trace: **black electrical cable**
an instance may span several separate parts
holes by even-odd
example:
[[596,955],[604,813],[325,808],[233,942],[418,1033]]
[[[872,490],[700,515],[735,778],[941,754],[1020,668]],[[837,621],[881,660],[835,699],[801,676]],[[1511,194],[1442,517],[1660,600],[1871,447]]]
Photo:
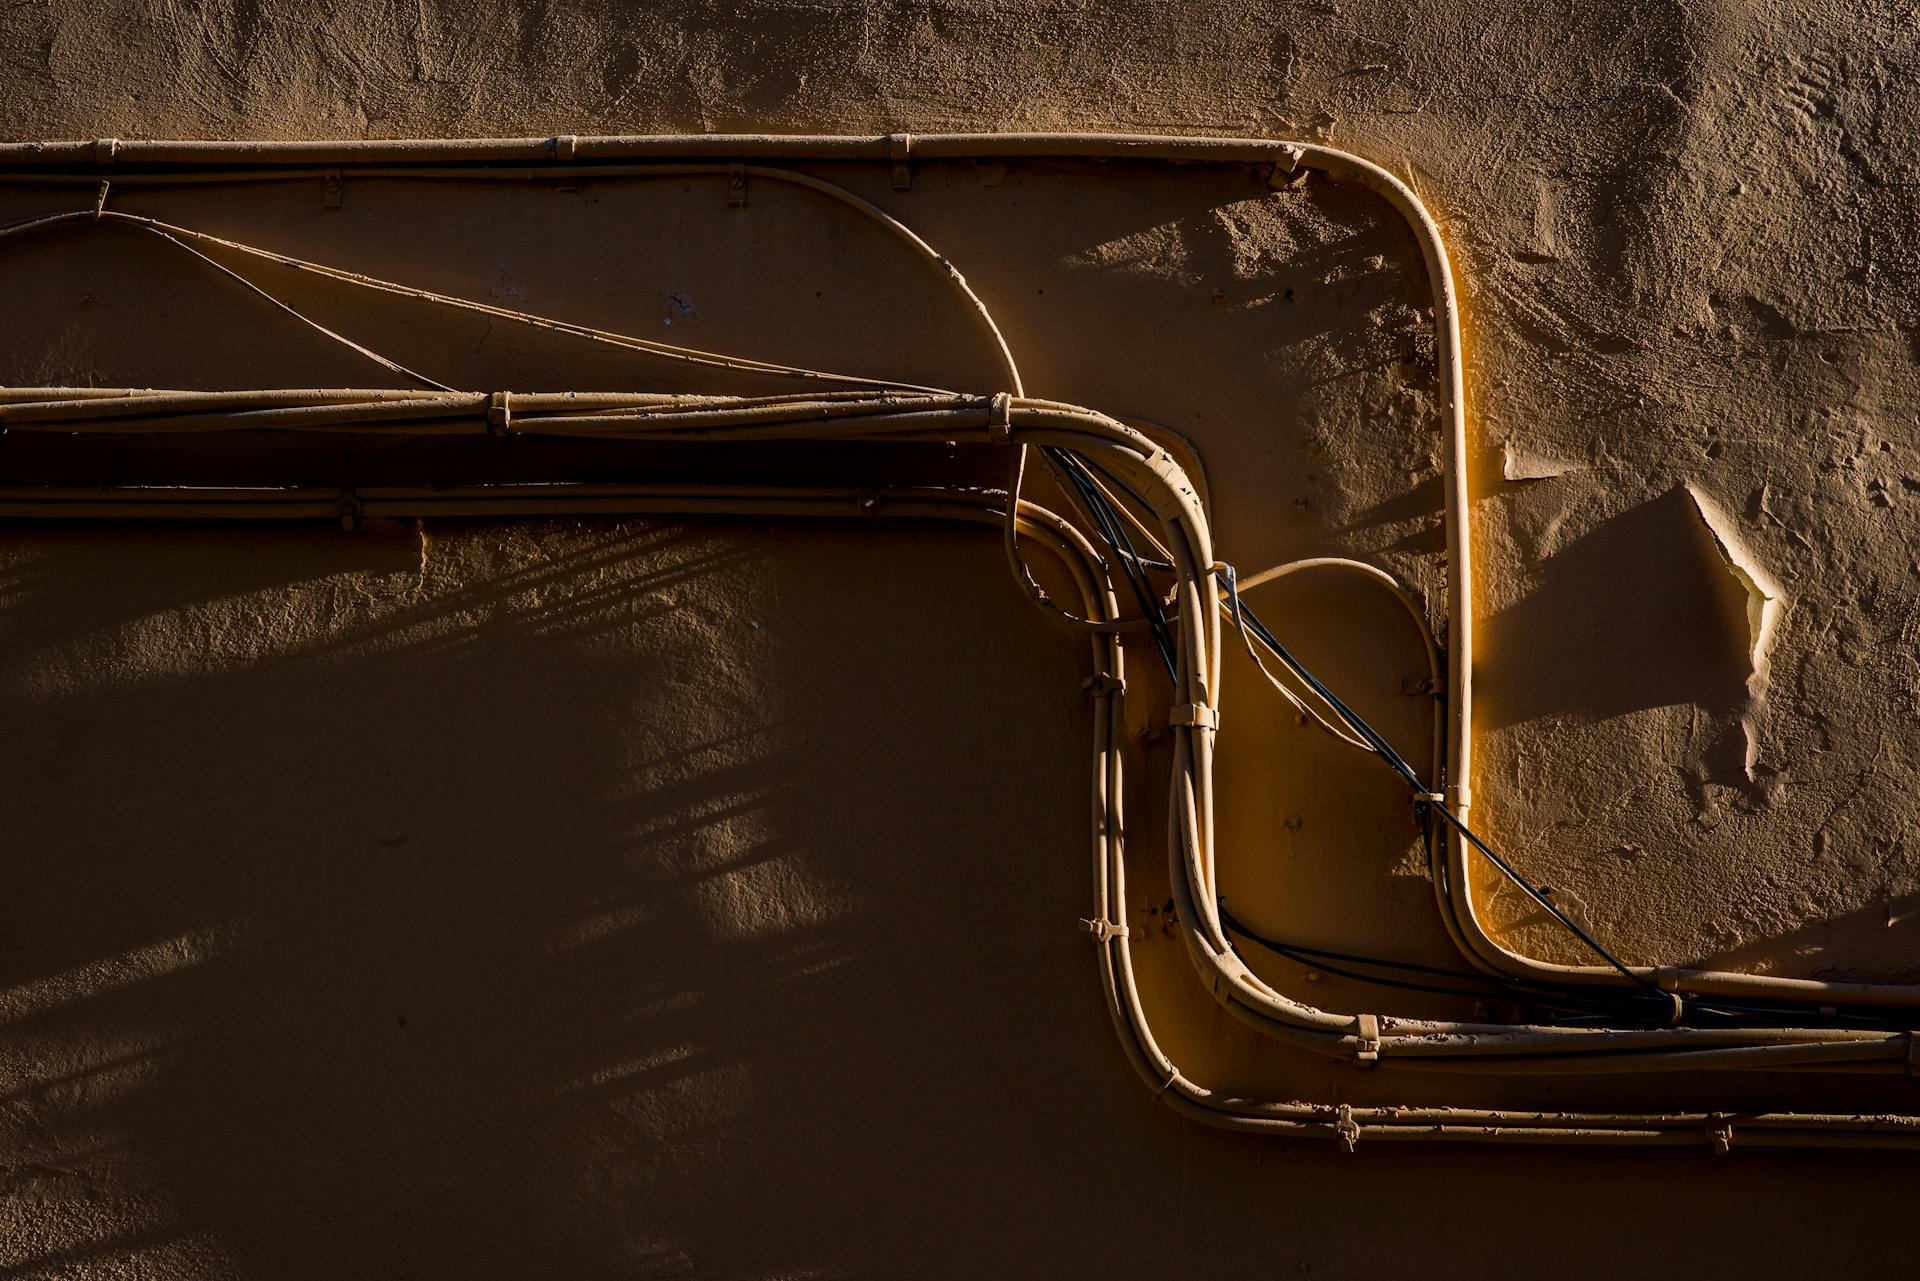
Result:
[[1148,620],[1153,639],[1171,681],[1178,682],[1178,670],[1172,637],[1139,555],[1119,515],[1087,476],[1078,454],[1064,449],[1044,447],[1049,458],[1060,466],[1093,515],[1101,537],[1121,562],[1126,579],[1139,607]]
[[[1609,1014],[1569,1016],[1560,1023],[1617,1017],[1623,1005],[1647,1006],[1650,996],[1663,1014],[1672,1009],[1672,995],[1618,959],[1440,801],[1393,745],[1304,666],[1239,598],[1233,568],[1226,566],[1223,575],[1235,615],[1261,643],[1328,704],[1363,741],[1419,795],[1423,827],[1431,833],[1427,815],[1436,812],[1511,881],[1606,964],[1645,991],[1590,997],[1529,985],[1523,981],[1451,971],[1286,944],[1255,934],[1223,911],[1223,921],[1230,929],[1298,962],[1311,965],[1310,956],[1485,982],[1507,999],[1549,1007],[1606,1008]],[[1112,505],[1084,473],[1090,469],[1149,513],[1153,509],[1136,489],[1096,461],[1071,451],[1050,449],[1102,526],[1102,536],[1128,569],[1128,578],[1150,619],[1164,626],[1164,611],[1146,604],[1145,568],[1172,569],[1139,556]],[[1687,1001],[1685,1013],[1730,1018],[1755,1016],[1788,1026],[1807,1022],[1804,1011],[1792,1006],[1774,1007],[1719,1001]],[[1318,968],[1363,982],[1482,999],[1492,994],[1384,978],[1337,969],[1322,962]],[[1821,1025],[1849,1022],[1888,1027],[1909,1026],[1868,1014],[1822,1014]],[[1172,672],[1170,653],[1161,654]]]
[[1421,796],[1422,802],[1436,812],[1518,886],[1590,950],[1627,979],[1667,999],[1667,994],[1650,980],[1624,964],[1475,833],[1439,799],[1388,741],[1313,675],[1239,599],[1230,567],[1226,572],[1232,606],[1252,634],[1331,707],[1375,752]]
[[[1637,1011],[1663,1023],[1671,1005],[1667,1000],[1652,1001],[1641,992],[1583,994],[1496,976],[1309,946],[1275,939],[1242,923],[1220,902],[1221,921],[1229,931],[1283,957],[1329,974],[1377,986],[1481,1000],[1498,999],[1545,1009],[1599,1011],[1595,1013],[1567,1014],[1552,1020],[1556,1024],[1615,1021]],[[1756,1017],[1776,1026],[1807,1026],[1806,1011],[1790,1006],[1773,1007],[1725,1002],[1693,1001],[1685,1006],[1689,1025],[1707,1015],[1751,1026]],[[1912,1031],[1913,1022],[1861,1013],[1838,1011],[1820,1016],[1814,1026],[1857,1026],[1895,1031]],[[1350,970],[1329,961],[1486,984],[1491,991],[1447,987]]]
[[[1671,1004],[1667,993],[1619,960],[1470,829],[1444,803],[1430,799],[1434,794],[1392,744],[1310,672],[1240,599],[1233,567],[1225,566],[1223,575],[1236,619],[1242,621],[1253,635],[1318,695],[1422,798],[1422,804],[1436,810],[1509,878],[1595,954],[1626,978],[1660,997],[1663,1004]],[[1131,486],[1091,459],[1084,459],[1075,452],[1049,448],[1049,456],[1060,462],[1094,512],[1105,539],[1130,564],[1137,567],[1139,557],[1123,530],[1118,531],[1127,544],[1123,553],[1110,527],[1120,522],[1105,499],[1084,475],[1086,467],[1099,473],[1123,493],[1145,506],[1145,501]],[[1162,652],[1172,674],[1172,655]],[[1144,594],[1140,584],[1134,583],[1136,595]]]
[[[1637,1004],[1647,1016],[1665,1018],[1671,1004],[1663,998],[1653,1010],[1642,993],[1623,993],[1583,995],[1496,976],[1344,952],[1281,941],[1250,928],[1233,916],[1222,902],[1220,906],[1222,923],[1230,931],[1294,961],[1332,974],[1380,986],[1481,1000],[1498,999],[1547,1009],[1605,1011],[1599,1018],[1617,1018]],[[1334,961],[1486,984],[1490,991],[1446,987],[1347,970],[1325,962]]]
[[1231,929],[1271,949],[1295,951],[1315,957],[1455,979],[1479,982],[1515,990],[1535,988],[1541,993],[1555,992],[1526,982],[1477,972],[1367,956],[1272,939],[1240,922],[1220,901],[1221,920]]

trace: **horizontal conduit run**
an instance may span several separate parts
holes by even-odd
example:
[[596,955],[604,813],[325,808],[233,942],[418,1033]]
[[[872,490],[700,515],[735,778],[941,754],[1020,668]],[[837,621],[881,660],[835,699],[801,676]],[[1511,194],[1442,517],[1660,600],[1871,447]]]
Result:
[[[1094,666],[1094,934],[1109,1011],[1131,1062],[1156,1093],[1184,1114],[1233,1129],[1327,1137],[1635,1143],[1732,1142],[1804,1144],[1920,1144],[1920,1117],[1901,1115],[1543,1112],[1331,1105],[1228,1097],[1188,1079],[1156,1043],[1136,990],[1126,914],[1120,755],[1121,632],[1152,629],[1173,680],[1173,761],[1168,836],[1179,927],[1204,984],[1232,1015],[1280,1041],[1351,1061],[1444,1071],[1572,1073],[1763,1069],[1911,1072],[1915,1041],[1909,1031],[1763,1019],[1690,1026],[1686,996],[1721,995],[1920,1006],[1920,989],[1811,983],[1623,965],[1581,933],[1608,965],[1550,967],[1504,950],[1479,923],[1467,861],[1478,852],[1534,891],[1469,829],[1471,599],[1464,376],[1457,300],[1438,226],[1404,183],[1371,162],[1328,148],[1286,142],[1075,135],[899,135],[877,138],[596,138],[336,143],[95,142],[0,145],[0,182],[170,182],[286,179],[302,166],[367,166],[364,176],[500,180],[576,173],[640,177],[674,171],[724,174],[749,159],[881,161],[1032,156],[1271,165],[1279,176],[1303,166],[1372,188],[1409,223],[1419,243],[1433,293],[1441,370],[1450,632],[1438,778],[1425,781],[1287,652],[1242,603],[1241,592],[1294,566],[1240,580],[1218,559],[1190,451],[1098,410],[1026,396],[1015,362],[985,306],[949,263],[889,213],[815,176],[756,165],[756,173],[809,188],[887,226],[945,276],[978,319],[1004,368],[1004,387],[985,395],[903,385],[698,352],[474,303],[283,256],[104,205],[0,228],[0,239],[88,221],[160,236],[313,325],[213,253],[259,260],[438,306],[481,311],[657,358],[809,382],[810,390],[786,397],[458,392],[323,329],[324,333],[428,390],[291,389],[207,393],[53,388],[0,390],[0,426],[10,431],[167,433],[272,429],[423,434],[562,435],[657,441],[953,442],[1007,450],[1014,479],[1004,492],[950,488],[876,491],[730,486],[517,486],[363,490],[0,489],[0,516],[309,518],[634,512],[957,519],[998,526],[1009,564],[1031,597],[1088,634]],[[1275,686],[1345,740],[1384,756],[1448,827],[1432,848],[1436,890],[1455,943],[1482,968],[1539,996],[1618,987],[1611,1010],[1671,1010],[1670,1026],[1416,1020],[1315,1010],[1276,991],[1239,960],[1219,907],[1215,869],[1212,766],[1224,624],[1283,664]],[[1020,540],[1043,547],[1067,568],[1080,599],[1071,612],[1049,601],[1027,572]],[[1056,473],[1081,525],[1019,497],[1029,450]],[[1172,609],[1162,610],[1148,573],[1171,576]],[[1127,580],[1144,616],[1122,614],[1117,577]],[[138,170],[142,165],[197,165],[185,174]],[[1356,567],[1404,596],[1377,568]]]

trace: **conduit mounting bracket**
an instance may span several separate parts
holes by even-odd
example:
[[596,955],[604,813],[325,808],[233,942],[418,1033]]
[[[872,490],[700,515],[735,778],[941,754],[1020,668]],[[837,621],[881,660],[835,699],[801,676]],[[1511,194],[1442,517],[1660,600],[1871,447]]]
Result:
[[1277,190],[1297,187],[1306,178],[1306,171],[1299,167],[1304,154],[1300,148],[1289,146],[1281,150],[1278,157],[1268,173],[1267,182],[1270,188]]
[[1723,1116],[1715,1116],[1709,1122],[1707,1129],[1707,1137],[1716,1155],[1725,1155],[1729,1153],[1733,1138],[1733,1126],[1731,1118]]
[[1182,703],[1171,708],[1168,715],[1168,725],[1173,726],[1185,726],[1210,730],[1217,730],[1219,725],[1219,715],[1216,709],[1198,703]]
[[1364,1013],[1356,1016],[1358,1047],[1355,1058],[1358,1065],[1364,1067],[1378,1066],[1381,1041],[1378,1015]]
[[894,190],[899,191],[909,190],[913,182],[909,163],[912,143],[912,134],[901,133],[889,135],[887,139],[888,155],[891,165],[891,183]]
[[1094,941],[1103,944],[1118,938],[1133,938],[1136,931],[1104,919],[1093,919],[1081,918],[1078,923],[1081,930],[1091,935]]
[[1338,1105],[1334,1127],[1335,1135],[1341,1143],[1345,1153],[1351,1155],[1355,1153],[1362,1129],[1354,1118],[1352,1106],[1345,1103]]

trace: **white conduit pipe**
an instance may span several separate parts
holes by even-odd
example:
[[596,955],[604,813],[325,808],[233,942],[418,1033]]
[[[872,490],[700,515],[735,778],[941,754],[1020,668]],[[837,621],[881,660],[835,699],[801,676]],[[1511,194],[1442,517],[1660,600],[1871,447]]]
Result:
[[[1215,994],[1225,993],[1264,1018],[1327,1030],[1354,1022],[1345,1016],[1325,1015],[1280,998],[1248,975],[1226,945],[1212,900],[1210,732],[1199,726],[1181,725],[1179,734],[1181,765],[1190,788],[1173,808],[1175,830],[1188,852],[1189,897],[1197,884],[1204,892],[1197,906],[1201,920],[1189,926],[1189,942],[1204,967],[1215,970]],[[1148,442],[1149,452],[1138,450],[1138,440],[1126,442],[1138,456],[1133,458],[1109,457],[1108,462],[1123,472],[1131,472],[1134,483],[1163,500],[1155,504],[1172,535],[1183,524],[1188,538],[1171,538],[1182,569],[1181,619],[1187,635],[1182,654],[1194,654],[1194,662],[1183,662],[1182,693],[1195,708],[1213,708],[1207,679],[1219,656],[1219,612],[1205,606],[1201,584],[1211,561],[1204,520],[1190,489],[1182,484],[1176,466]],[[1061,416],[1061,422],[1036,424],[1043,430],[1021,432],[1022,443],[1070,443],[1073,448],[1088,448],[1083,430],[1090,413],[1080,411]],[[1653,1036],[1653,1044],[1672,1044],[1674,1039],[1724,1040],[1720,1037],[1698,1037],[1699,1029],[1680,1029],[1666,1033],[1638,1034],[1606,1033],[1615,1048],[1625,1048],[1627,1038]],[[1452,408],[1456,426],[1462,427],[1456,327],[1453,343],[1442,343],[1453,378]],[[1813,1039],[1864,1040],[1865,1036],[1830,1035],[1831,1030],[1807,1029],[1796,1034],[1804,1047],[1809,1032],[1822,1034]],[[1457,488],[1464,496],[1464,473],[1457,449],[1448,451]],[[1404,1021],[1385,1021],[1389,1035],[1413,1034],[1420,1025]],[[1495,1024],[1486,1044],[1497,1040],[1507,1047],[1518,1045],[1505,1028]],[[1461,555],[1455,559],[1454,595],[1460,595],[1465,562],[1463,537]],[[1566,1033],[1591,1034],[1591,1029],[1529,1029],[1553,1034],[1550,1039],[1563,1045]],[[1462,661],[1458,626],[1466,617],[1464,610],[1456,610],[1456,646],[1450,658],[1457,669]],[[884,415],[887,427],[904,426],[916,415],[910,412],[904,415]],[[1463,729],[1462,701],[1453,703],[1456,735]],[[1444,255],[1437,264],[1429,260],[1430,273],[1444,275]],[[1450,513],[1450,533],[1454,517],[1464,510],[1463,500]],[[1464,1045],[1480,1044],[1479,1027]],[[913,438],[914,432],[888,432],[895,438]],[[1446,1052],[1437,1041],[1426,1052]],[[1208,622],[1194,627],[1189,621],[1204,616]],[[1877,1045],[1873,1051],[1860,1049],[1849,1054],[1878,1053]],[[1472,1025],[1438,1025],[1460,1030]],[[1451,306],[1441,309],[1452,318]],[[1028,402],[1038,410],[1040,402]]]
[[[788,397],[777,407],[745,400],[730,411],[703,402],[620,409],[589,417],[564,412],[543,415],[523,407],[542,399],[523,396],[511,430],[517,435],[562,434],[623,439],[741,441],[767,438],[770,408],[789,417],[780,438],[843,443],[881,440],[991,440],[998,427],[1007,443],[1062,443],[1104,463],[1150,499],[1159,515],[1179,572],[1181,646],[1177,699],[1194,714],[1177,724],[1172,829],[1178,874],[1173,882],[1188,945],[1217,997],[1272,1035],[1340,1055],[1358,1052],[1363,1017],[1316,1010],[1276,992],[1240,963],[1226,940],[1212,896],[1209,774],[1214,734],[1206,724],[1216,709],[1209,678],[1219,651],[1220,609],[1210,607],[1212,550],[1206,518],[1190,485],[1171,456],[1137,431],[1093,411],[982,397],[877,395],[813,403]],[[1739,1063],[1800,1062],[1799,1047],[1825,1042],[1852,1042],[1866,1058],[1904,1058],[1907,1038],[1860,1030],[1762,1028],[1617,1030],[1382,1018],[1378,1052],[1420,1061],[1463,1054],[1482,1060],[1483,1070],[1518,1051],[1615,1054],[1632,1049],[1684,1052],[1707,1046],[1746,1046],[1759,1051]],[[0,410],[12,430],[49,425],[64,431],[106,420],[73,418],[78,406],[96,413],[115,403],[140,404],[94,397],[48,406],[46,423],[35,423],[36,403],[17,403]],[[414,403],[380,397],[359,406],[363,428],[409,426]],[[472,433],[496,429],[480,416],[478,396],[454,405],[467,415],[446,425]],[[351,406],[336,392],[319,430],[339,430]],[[200,397],[180,392],[172,402],[195,424],[220,415],[196,411]],[[280,410],[228,410],[233,431],[259,425],[256,415]],[[192,491],[173,491],[183,498],[203,499]]]

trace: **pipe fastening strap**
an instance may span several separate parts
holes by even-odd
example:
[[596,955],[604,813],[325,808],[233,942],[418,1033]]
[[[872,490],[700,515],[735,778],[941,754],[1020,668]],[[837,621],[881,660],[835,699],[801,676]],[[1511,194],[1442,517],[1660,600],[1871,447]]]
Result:
[[891,181],[894,190],[907,190],[911,188],[911,171],[909,165],[912,143],[912,134],[901,133],[889,135],[887,140],[888,154],[891,165]]
[[1351,1105],[1342,1103],[1337,1108],[1334,1128],[1336,1136],[1341,1143],[1345,1152],[1350,1155],[1354,1153],[1361,1134],[1361,1127],[1354,1118]]
[[1010,443],[1012,438],[1012,424],[1011,419],[1012,393],[1003,392],[993,395],[988,404],[988,416],[987,429],[989,442],[997,444]]
[[1237,955],[1231,952],[1210,954],[1214,970],[1211,987],[1216,994],[1220,991],[1222,984],[1246,984],[1252,975],[1251,971]]
[[1134,930],[1105,919],[1093,919],[1081,918],[1078,923],[1080,929],[1092,936],[1094,942],[1103,944],[1118,938],[1132,938]]
[[120,140],[116,138],[100,138],[93,142],[94,164],[102,166],[111,165],[116,159]]
[[1379,1019],[1377,1015],[1365,1013],[1356,1015],[1358,1047],[1355,1060],[1362,1066],[1376,1066],[1379,1060],[1380,1042]]
[[1155,475],[1163,484],[1164,492],[1150,488],[1147,497],[1156,515],[1169,524],[1177,524],[1185,517],[1186,511],[1179,498],[1183,494],[1197,501],[1190,479],[1177,460],[1167,451],[1156,446],[1152,453],[1141,459],[1141,464]]
[[1082,686],[1095,696],[1099,696],[1124,692],[1126,685],[1124,679],[1106,673],[1102,673],[1083,679]]
[[1733,1139],[1733,1126],[1731,1118],[1716,1115],[1709,1123],[1707,1127],[1708,1140],[1717,1155],[1726,1155],[1730,1149]]
[[1168,721],[1169,726],[1185,726],[1216,731],[1220,723],[1217,710],[1203,704],[1185,703],[1175,705],[1169,710]]
[[510,434],[514,431],[511,406],[511,392],[499,391],[491,394],[487,412],[487,419],[490,431],[499,434]]
[[548,145],[551,156],[556,159],[572,160],[576,158],[578,139],[576,135],[561,135],[548,139]]

